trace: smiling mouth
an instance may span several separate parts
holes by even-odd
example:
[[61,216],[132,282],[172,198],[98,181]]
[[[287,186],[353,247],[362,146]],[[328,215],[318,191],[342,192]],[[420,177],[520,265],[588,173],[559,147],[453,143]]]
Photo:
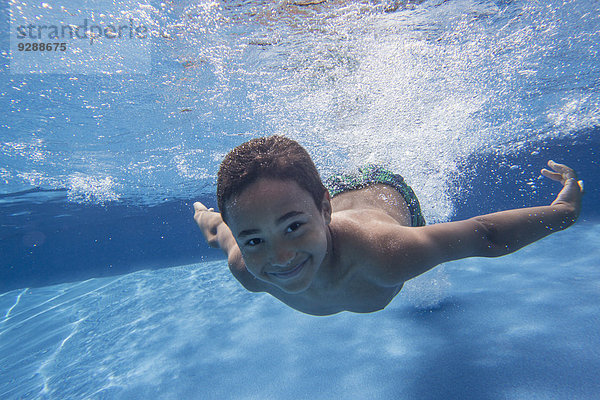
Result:
[[308,258],[292,269],[287,271],[277,272],[268,272],[269,275],[271,275],[275,276],[279,278],[284,278],[286,279],[292,277],[296,275],[300,272],[307,262]]

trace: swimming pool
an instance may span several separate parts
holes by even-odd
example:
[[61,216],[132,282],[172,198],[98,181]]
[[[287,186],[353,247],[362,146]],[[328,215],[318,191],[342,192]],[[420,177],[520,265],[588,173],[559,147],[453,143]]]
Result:
[[[99,47],[82,55],[84,69],[30,71],[9,56],[11,26],[2,24],[3,43],[0,198],[0,398],[78,398],[365,398],[588,399],[598,397],[600,273],[598,269],[598,152],[600,140],[600,16],[598,2],[454,1],[416,2],[329,2],[304,6],[285,3],[233,2],[114,3],[152,31],[150,46],[138,46],[138,64],[127,58],[118,73]],[[429,223],[457,219],[497,210],[548,203],[558,188],[538,174],[549,158],[574,166],[587,186],[580,223],[504,258],[453,261],[410,282],[388,308],[378,313],[311,317],[289,309],[268,296],[246,293],[229,274],[220,252],[206,248],[191,217],[193,200],[215,206],[215,176],[220,160],[230,148],[250,138],[275,133],[288,135],[306,146],[324,176],[374,160],[402,173],[417,193]],[[43,17],[51,2],[21,7]],[[61,3],[72,15],[83,16],[83,7]],[[20,2],[1,7],[5,22]]]

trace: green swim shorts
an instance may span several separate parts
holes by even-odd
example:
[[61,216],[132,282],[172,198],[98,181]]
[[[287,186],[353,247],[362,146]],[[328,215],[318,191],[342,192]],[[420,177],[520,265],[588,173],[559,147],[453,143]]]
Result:
[[363,188],[373,184],[384,184],[392,187],[399,192],[406,202],[411,214],[411,226],[415,227],[427,225],[422,215],[419,202],[411,187],[406,184],[402,176],[395,174],[379,165],[369,164],[358,169],[358,172],[352,173],[343,173],[332,176],[325,181],[325,185],[328,189],[332,197],[344,192]]

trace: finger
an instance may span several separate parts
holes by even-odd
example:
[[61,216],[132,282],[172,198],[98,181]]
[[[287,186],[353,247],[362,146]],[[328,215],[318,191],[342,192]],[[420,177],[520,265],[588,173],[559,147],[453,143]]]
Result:
[[542,169],[541,172],[542,175],[548,178],[557,181],[561,181],[562,183],[563,178],[562,174],[545,169]]
[[565,177],[573,178],[575,177],[575,173],[573,169],[563,164],[561,164],[557,163],[552,160],[548,161],[548,166],[552,168],[553,170],[558,172],[564,175],[566,175]]
[[203,211],[207,209],[201,202],[196,202],[193,204],[195,212],[202,211]]

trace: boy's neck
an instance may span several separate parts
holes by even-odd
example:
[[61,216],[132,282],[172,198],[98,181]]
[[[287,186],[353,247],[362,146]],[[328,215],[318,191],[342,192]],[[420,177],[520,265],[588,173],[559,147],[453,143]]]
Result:
[[327,225],[327,230],[326,234],[327,240],[327,252],[311,285],[307,290],[309,291],[319,291],[330,288],[333,282],[335,282],[336,269],[335,267],[337,263],[335,262],[336,256],[334,242],[334,235],[330,226],[331,225]]

